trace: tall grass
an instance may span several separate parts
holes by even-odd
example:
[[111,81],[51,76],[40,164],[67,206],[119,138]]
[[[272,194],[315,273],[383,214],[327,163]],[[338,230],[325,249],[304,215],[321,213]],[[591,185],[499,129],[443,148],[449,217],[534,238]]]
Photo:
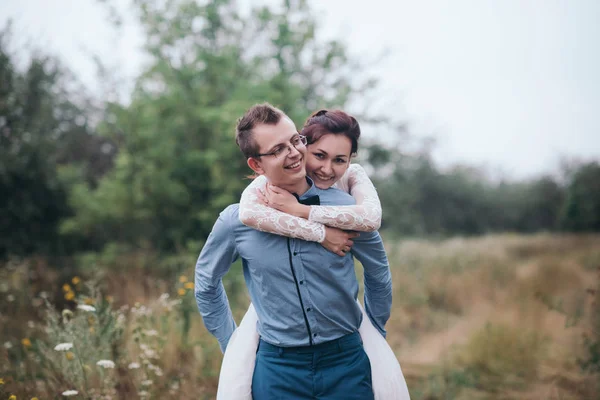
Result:
[[[600,257],[600,236],[498,235],[470,239],[456,238],[443,241],[386,241],[394,284],[394,305],[388,327],[388,341],[400,360],[413,399],[594,399],[600,389]],[[222,356],[216,340],[204,329],[193,298],[193,266],[196,255],[177,256],[164,260],[151,254],[113,253],[110,257],[88,255],[79,261],[88,264],[76,269],[51,268],[43,259],[13,260],[0,268],[0,398],[62,398],[66,390],[77,391],[73,398],[105,399],[214,398]],[[224,282],[238,322],[249,304],[239,264],[234,266]]]

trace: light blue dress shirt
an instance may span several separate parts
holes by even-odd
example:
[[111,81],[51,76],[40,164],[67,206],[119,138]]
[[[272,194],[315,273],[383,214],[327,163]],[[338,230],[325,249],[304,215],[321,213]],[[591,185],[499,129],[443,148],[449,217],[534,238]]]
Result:
[[[223,352],[236,326],[222,282],[223,277],[237,259],[241,257],[245,281],[259,320],[257,328],[262,339],[271,344],[284,347],[305,346],[326,342],[357,331],[362,321],[362,314],[357,304],[358,284],[355,272],[353,254],[364,266],[365,309],[371,321],[385,338],[385,326],[390,314],[392,299],[391,273],[381,237],[377,232],[361,232],[359,237],[355,238],[351,253],[341,257],[327,250],[318,243],[289,238],[256,230],[241,224],[238,213],[239,205],[234,203],[222,211],[198,258],[195,269],[195,297],[206,328],[216,337]],[[321,205],[354,205],[356,200],[348,194],[335,188],[324,190],[318,188],[309,180],[311,187],[300,199],[319,194]]]

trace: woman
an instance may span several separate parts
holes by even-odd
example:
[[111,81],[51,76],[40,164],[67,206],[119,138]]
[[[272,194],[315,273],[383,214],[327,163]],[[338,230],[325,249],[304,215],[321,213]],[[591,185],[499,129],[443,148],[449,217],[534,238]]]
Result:
[[[299,203],[293,195],[286,191],[268,184],[263,176],[254,180],[243,193],[240,203],[240,218],[243,223],[258,230],[320,243],[329,250],[341,256],[351,249],[352,241],[344,239],[341,243],[332,227],[345,230],[362,231],[372,231],[378,229],[381,223],[381,206],[375,188],[363,169],[357,164],[350,164],[351,157],[357,152],[360,127],[355,119],[342,111],[320,110],[309,117],[300,133],[306,138],[307,149],[306,160],[307,174],[320,189],[336,188],[350,193],[356,200],[356,206],[307,206]],[[256,330],[257,316],[251,304],[249,309],[231,338],[224,356],[217,395],[217,399],[252,399],[251,388],[254,364],[259,337]],[[379,331],[375,328],[359,303],[363,316],[360,332],[365,350],[371,362],[373,389],[376,399],[410,399],[400,366],[393,352]]]

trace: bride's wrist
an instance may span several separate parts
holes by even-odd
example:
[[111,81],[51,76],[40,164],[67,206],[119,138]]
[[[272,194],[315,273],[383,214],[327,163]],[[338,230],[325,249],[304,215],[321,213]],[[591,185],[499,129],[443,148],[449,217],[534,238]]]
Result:
[[303,218],[308,220],[308,219],[310,212],[311,207],[309,206],[298,203],[298,204],[294,205],[294,206],[291,211],[291,214],[297,217]]

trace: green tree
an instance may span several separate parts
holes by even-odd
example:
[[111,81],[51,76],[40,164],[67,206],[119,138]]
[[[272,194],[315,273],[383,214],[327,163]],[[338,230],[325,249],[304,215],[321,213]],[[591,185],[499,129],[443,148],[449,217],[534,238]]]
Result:
[[600,164],[597,162],[589,162],[581,165],[575,170],[568,184],[564,206],[561,215],[561,224],[562,228],[569,231],[582,232],[600,231]]
[[77,213],[63,224],[63,232],[82,232],[100,241],[111,241],[134,246],[149,246],[165,251],[179,250],[206,237],[220,210],[227,205],[238,201],[241,191],[249,183],[242,177],[250,172],[234,141],[235,120],[254,103],[268,101],[281,108],[299,124],[317,107],[344,106],[350,97],[369,89],[373,83],[357,86],[352,79],[356,64],[347,58],[345,47],[336,41],[322,42],[316,38],[316,24],[306,1],[285,1],[280,8],[265,7],[255,8],[247,15],[240,14],[234,1],[216,0],[204,2],[136,0],[135,6],[146,35],[145,49],[149,61],[146,69],[137,80],[130,104],[109,104],[107,117],[100,129],[119,149],[114,169],[100,180],[96,189],[83,182],[73,185],[70,200]]
[[[82,112],[82,107],[75,93],[81,91],[75,87],[76,81],[53,57],[32,51],[23,70],[17,67],[17,56],[10,47],[13,42],[10,23],[0,30],[0,229],[2,233],[0,240],[0,258],[9,255],[25,255],[33,253],[61,253],[67,250],[65,241],[61,241],[57,231],[58,225],[71,211],[67,203],[67,189],[58,177],[57,169],[60,164],[78,162],[83,166],[81,171],[97,174],[103,171],[98,165],[105,164],[104,170],[109,168],[110,158],[96,157],[97,149],[88,145],[93,136],[87,122],[87,115]],[[86,162],[96,158],[97,164],[87,168]],[[89,174],[88,181],[93,182]]]

